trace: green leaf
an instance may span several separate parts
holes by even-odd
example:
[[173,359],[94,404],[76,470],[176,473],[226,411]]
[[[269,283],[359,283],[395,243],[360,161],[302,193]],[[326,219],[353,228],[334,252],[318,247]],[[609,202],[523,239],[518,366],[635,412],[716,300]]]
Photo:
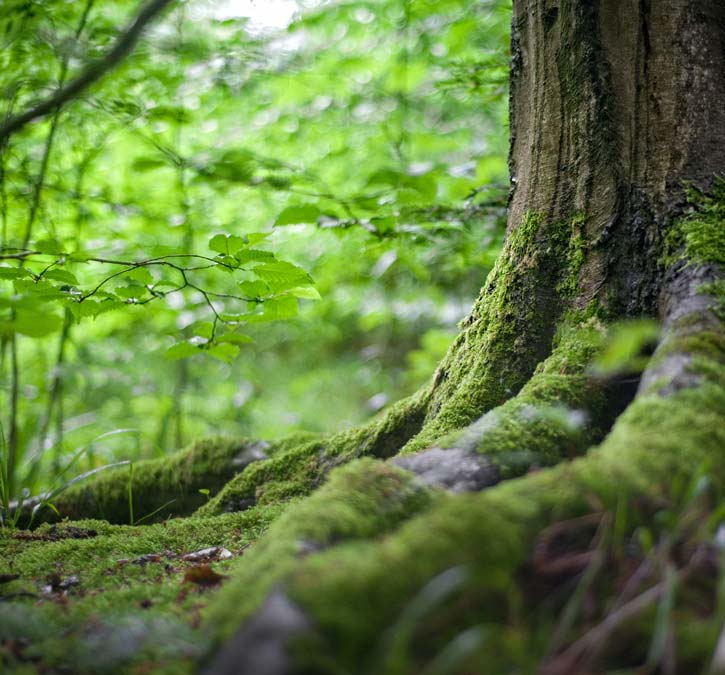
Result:
[[214,329],[214,324],[210,321],[196,321],[186,328],[188,334],[190,334],[204,338],[208,340],[211,339]]
[[648,362],[650,349],[656,344],[660,329],[659,325],[656,321],[647,319],[634,319],[616,323],[610,328],[605,347],[593,365],[596,371],[608,374],[618,372],[641,372]]
[[0,279],[18,279],[22,278],[31,277],[32,275],[27,269],[16,267],[0,266]]
[[245,241],[241,237],[235,235],[217,234],[209,240],[209,249],[224,255],[233,256],[245,246]]
[[255,268],[254,273],[267,283],[272,291],[277,292],[301,286],[310,285],[314,283],[312,279],[305,270],[291,263],[284,261],[276,261],[276,262],[263,265]]
[[156,157],[139,157],[134,160],[131,166],[134,171],[147,171],[169,166],[168,162],[166,160]]
[[267,262],[272,261],[276,258],[273,253],[268,251],[256,249],[244,249],[235,254],[235,259],[239,264],[243,264],[253,262]]
[[238,346],[227,343],[223,343],[221,344],[213,344],[209,346],[207,350],[211,356],[228,363],[231,363],[238,355],[240,350]]
[[270,288],[266,283],[260,280],[254,281],[242,281],[238,283],[238,285],[242,293],[248,298],[262,298],[270,294]]
[[291,295],[298,298],[313,300],[320,300],[322,299],[320,294],[316,288],[308,286],[309,287],[299,287],[291,289],[287,292]]
[[200,349],[198,346],[194,345],[187,341],[183,341],[175,344],[167,349],[164,354],[165,358],[172,360],[177,360],[189,357],[199,353]]
[[33,246],[35,249],[41,253],[55,255],[59,255],[63,253],[63,248],[57,240],[48,238],[36,242]]
[[392,169],[382,169],[372,174],[369,178],[367,183],[369,186],[386,185],[396,189],[400,191],[400,197],[407,202],[422,198],[429,201],[435,198],[437,191],[437,185],[433,174],[429,173],[417,175],[412,175]]
[[70,303],[69,308],[79,322],[81,318],[91,317],[94,318],[101,314],[111,311],[126,308],[125,304],[112,299],[107,299],[101,301],[91,298],[79,303]]
[[249,245],[253,245],[270,237],[272,233],[270,232],[254,232],[245,234],[243,238]]
[[15,332],[34,338],[40,338],[61,330],[63,323],[63,318],[59,315],[45,311],[29,312],[31,311],[17,311],[12,326]]
[[76,277],[70,272],[66,270],[54,268],[47,271],[43,276],[46,279],[56,280],[70,284],[77,285],[78,281]]
[[292,184],[292,177],[288,176],[280,175],[269,175],[271,176],[266,176],[263,180],[266,184],[275,189],[283,190],[287,190]]
[[140,285],[135,285],[131,286],[124,286],[114,289],[114,291],[118,297],[126,299],[139,299],[145,295],[146,295],[147,291],[145,287]]
[[249,313],[222,313],[219,318],[224,322],[230,324],[236,324],[241,323],[247,321],[250,315]]
[[144,267],[137,267],[124,275],[124,278],[130,280],[137,282],[144,285],[148,285],[153,284],[154,278],[148,268]]
[[226,151],[217,159],[203,168],[202,175],[226,181],[233,182],[247,183],[251,181],[254,176],[254,172],[256,165],[252,155],[247,151],[239,149]]
[[252,315],[248,320],[251,322],[263,322],[288,319],[297,316],[298,312],[298,306],[296,298],[286,295],[269,299],[263,303],[263,315]]
[[254,341],[252,337],[239,333],[233,332],[229,332],[215,338],[217,343],[244,344],[250,343]]
[[18,297],[14,298],[14,304],[19,307],[25,306],[34,305],[39,301],[49,301],[67,299],[67,294],[61,291],[53,284],[43,279],[36,281],[28,279],[15,279],[14,284],[15,290]]
[[282,226],[294,224],[312,224],[316,223],[318,217],[321,213],[319,207],[309,204],[301,204],[303,205],[291,206],[284,209],[277,217],[274,222],[274,226]]

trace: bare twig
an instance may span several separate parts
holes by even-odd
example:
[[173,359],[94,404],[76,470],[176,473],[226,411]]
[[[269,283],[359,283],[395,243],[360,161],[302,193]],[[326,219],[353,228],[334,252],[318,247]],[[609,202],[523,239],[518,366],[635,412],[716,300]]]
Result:
[[140,11],[124,32],[120,34],[110,51],[101,59],[88,64],[84,70],[72,81],[67,86],[59,88],[56,93],[24,112],[12,117],[0,126],[0,142],[32,121],[48,114],[60,107],[99,80],[131,53],[147,24],[163,11],[174,0],[150,0]]

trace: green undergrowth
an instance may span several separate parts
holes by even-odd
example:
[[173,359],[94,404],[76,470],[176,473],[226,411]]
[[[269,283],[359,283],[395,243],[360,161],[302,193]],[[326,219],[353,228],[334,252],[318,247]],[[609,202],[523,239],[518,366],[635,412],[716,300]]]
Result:
[[[256,504],[273,504],[309,494],[319,486],[330,469],[362,456],[385,458],[430,447],[440,439],[470,427],[484,413],[512,398],[536,371],[520,402],[511,404],[501,413],[516,426],[529,428],[522,443],[527,444],[547,422],[558,421],[559,431],[550,438],[546,453],[537,445],[542,464],[551,463],[551,446],[558,438],[568,445],[560,454],[568,456],[577,452],[583,438],[564,408],[579,403],[580,396],[572,391],[588,387],[576,372],[577,351],[589,340],[580,331],[581,347],[566,339],[568,355],[560,347],[549,368],[536,366],[549,354],[554,336],[555,319],[563,304],[557,288],[578,277],[584,249],[581,240],[573,250],[570,240],[574,234],[581,238],[581,217],[566,223],[551,223],[540,215],[530,212],[509,236],[504,250],[484,287],[466,326],[429,384],[356,429],[328,436],[296,436],[273,444],[265,449],[266,460],[254,462],[243,471],[231,461],[245,446],[245,442],[217,441],[202,443],[167,460],[150,460],[134,465],[132,486],[128,468],[111,469],[63,493],[55,504],[61,515],[73,518],[93,516],[120,523],[153,515],[155,519],[197,511],[199,517],[244,509]],[[569,359],[561,378],[554,371],[558,359]],[[49,509],[44,509],[47,520],[55,516]],[[208,502],[199,489],[212,496]],[[550,385],[553,394],[541,393]],[[538,415],[542,424],[530,423]],[[130,506],[128,492],[134,496]]]
[[[567,314],[555,335],[551,329],[583,266],[584,241],[569,241],[583,227],[580,221],[554,225],[531,213],[513,234],[464,329],[429,385],[356,429],[328,436],[303,435],[264,445],[218,439],[201,442],[167,460],[136,462],[131,483],[128,467],[110,470],[61,494],[55,503],[61,514],[77,518],[91,514],[117,523],[192,515],[136,527],[87,520],[0,533],[0,573],[20,576],[0,586],[8,619],[0,628],[3,664],[20,672],[189,672],[235,632],[275,588],[281,588],[310,618],[315,630],[293,644],[295,657],[307,672],[397,675],[438,672],[429,664],[457,662],[451,673],[475,672],[484,661],[488,672],[533,671],[544,659],[555,660],[607,620],[617,596],[638,566],[655,561],[636,591],[666,582],[668,590],[621,626],[628,658],[657,660],[663,635],[684,635],[677,662],[686,673],[710,655],[725,605],[702,601],[703,591],[686,585],[692,550],[704,545],[712,559],[712,537],[725,516],[725,353],[721,330],[675,327],[654,358],[685,352],[696,386],[676,387],[665,396],[660,381],[626,409],[599,446],[578,457],[608,431],[613,419],[612,381],[591,371],[606,332],[592,309]],[[505,482],[480,494],[452,495],[422,487],[415,476],[383,460],[432,446],[466,448],[491,456]],[[710,206],[682,221],[679,244],[693,260],[718,262],[710,247],[722,245],[711,231],[720,207]],[[185,580],[190,568],[179,555],[210,546],[225,546],[234,557],[213,564],[214,571],[229,578],[208,584]],[[602,638],[612,646],[602,658],[612,669],[623,666],[613,633]],[[715,554],[703,593],[714,598],[721,563]],[[117,644],[93,664],[99,644]],[[253,463],[234,461],[259,450]],[[55,588],[73,576],[79,580],[65,589]]]
[[[174,519],[148,526],[113,526],[106,521],[86,520],[42,526],[33,531],[0,530],[0,574],[18,576],[0,586],[0,644],[0,661],[12,672],[23,672],[23,667],[53,672],[96,673],[140,672],[136,668],[153,668],[153,672],[190,672],[208,643],[206,635],[198,630],[201,609],[214,597],[231,568],[283,509],[278,506],[201,519]],[[196,563],[181,559],[183,555],[216,546],[225,547],[233,558],[213,563],[213,572],[223,576],[186,580]]]

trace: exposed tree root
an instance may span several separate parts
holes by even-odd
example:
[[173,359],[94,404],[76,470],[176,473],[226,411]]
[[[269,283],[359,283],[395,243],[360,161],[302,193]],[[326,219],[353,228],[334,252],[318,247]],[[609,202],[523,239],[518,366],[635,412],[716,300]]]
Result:
[[[563,313],[566,280],[557,276],[558,298],[545,293],[533,314],[516,307],[516,300],[531,293],[529,285],[553,261],[570,260],[566,234],[532,216],[509,242],[464,331],[429,385],[356,430],[324,437],[305,435],[270,444],[215,441],[199,444],[167,461],[137,463],[130,492],[127,468],[109,471],[60,495],[55,502],[63,516],[97,516],[128,523],[130,493],[137,520],[175,498],[173,513],[194,515],[177,522],[180,529],[221,528],[212,541],[223,543],[235,518],[250,527],[250,550],[231,563],[230,577],[203,614],[213,673],[259,673],[259,663],[271,663],[269,673],[419,673],[458,654],[458,672],[475,672],[484,661],[492,673],[533,666],[521,656],[535,653],[552,673],[595,671],[604,656],[617,666],[645,660],[701,667],[717,636],[685,639],[689,652],[672,655],[660,646],[671,625],[650,615],[674,611],[674,586],[684,587],[682,610],[710,616],[718,609],[700,601],[703,590],[686,586],[697,578],[712,592],[719,563],[701,537],[713,533],[700,523],[708,505],[692,509],[693,499],[725,494],[725,350],[720,266],[693,245],[678,249],[698,264],[675,258],[670,262],[662,292],[664,332],[631,404],[632,384],[597,377],[589,367],[602,344],[605,329],[592,309]],[[592,634],[612,643],[623,629],[639,639],[637,648],[592,649]],[[117,551],[120,533],[103,530],[108,551]],[[88,551],[94,543],[64,541],[63,547]],[[152,541],[165,541],[160,524],[147,529]],[[516,343],[518,329],[532,332],[532,344]],[[550,311],[538,329],[531,323],[547,305]],[[200,489],[219,490],[207,504]]]
[[[314,672],[380,672],[380,655],[389,652],[384,626],[395,632],[404,608],[414,604],[430,580],[460,565],[467,571],[466,589],[420,618],[414,633],[429,638],[410,642],[406,672],[416,672],[414,663],[430,661],[452,636],[480,622],[512,628],[516,604],[526,603],[517,590],[517,575],[532,557],[531,545],[551,523],[594,513],[616,513],[619,538],[630,534],[639,526],[653,527],[653,514],[664,509],[676,511],[687,497],[687,489],[697,477],[707,476],[711,490],[720,495],[725,489],[725,350],[720,339],[724,332],[716,311],[720,300],[711,294],[696,298],[689,292],[678,297],[674,290],[664,338],[646,377],[647,384],[619,420],[601,446],[584,458],[502,484],[482,493],[438,499],[390,535],[367,542],[346,542],[299,561],[278,581],[288,601],[305,615],[312,629],[284,638],[290,657],[279,673],[309,668]],[[295,542],[308,525],[296,519],[294,507],[285,517],[285,529],[273,527],[212,609],[209,618],[222,637],[229,636],[248,610],[238,605],[246,587],[264,573],[263,559],[287,537]],[[687,326],[710,327],[717,336],[695,349],[687,339]],[[675,272],[671,283],[693,289],[690,280],[704,279],[702,270],[686,266]],[[337,497],[324,506],[325,494],[316,497],[320,511],[332,519],[346,501]],[[500,645],[480,649],[476,658],[491,654],[511,658]],[[236,640],[244,640],[244,625],[221,654],[235,649]],[[642,597],[656,599],[665,591],[656,585]],[[626,613],[646,606],[639,598],[626,605]],[[223,658],[209,672],[224,673]]]

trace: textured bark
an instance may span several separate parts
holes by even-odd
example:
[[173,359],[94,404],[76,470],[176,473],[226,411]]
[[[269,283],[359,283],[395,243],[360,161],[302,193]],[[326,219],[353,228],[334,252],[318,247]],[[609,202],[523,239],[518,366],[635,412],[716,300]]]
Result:
[[510,108],[512,137],[510,163],[512,186],[509,230],[516,228],[527,211],[539,211],[554,220],[568,221],[576,213],[583,217],[582,235],[588,252],[579,272],[580,285],[575,304],[583,307],[595,297],[618,313],[638,314],[656,309],[659,286],[658,249],[667,220],[682,209],[684,189],[688,183],[708,188],[714,175],[725,172],[725,4],[715,0],[604,0],[519,0],[514,3]]

